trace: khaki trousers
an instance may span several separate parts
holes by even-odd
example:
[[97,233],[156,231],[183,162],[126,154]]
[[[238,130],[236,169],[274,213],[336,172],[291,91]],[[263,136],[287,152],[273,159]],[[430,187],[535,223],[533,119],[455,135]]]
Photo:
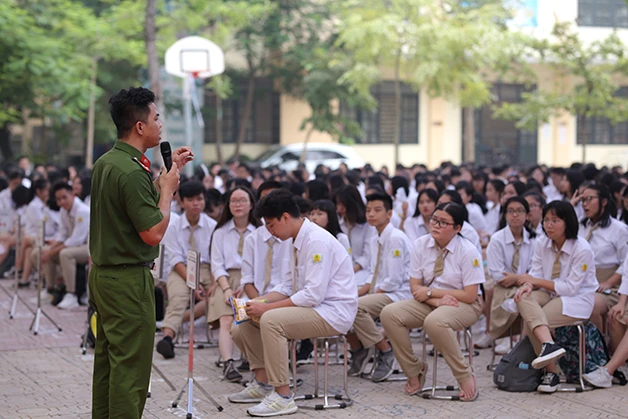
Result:
[[[613,291],[610,294],[598,293],[595,294],[595,306],[605,306],[607,312],[615,305],[618,303],[619,299],[618,290],[619,286],[616,286],[610,289]],[[618,269],[618,265],[610,268],[596,268],[596,278],[600,284],[607,281],[616,271]]]
[[288,368],[289,360],[287,339],[304,339],[339,335],[340,333],[332,327],[312,308],[298,307],[287,307],[270,310],[262,315],[259,325],[254,322],[250,321],[236,325],[232,328],[231,333],[233,340],[249,361],[251,370],[265,368],[269,380],[269,384],[275,387],[289,385],[289,373]]
[[380,318],[387,335],[391,342],[395,356],[401,367],[407,377],[417,377],[423,368],[422,362],[413,353],[408,329],[422,327],[429,337],[435,348],[442,354],[455,377],[458,382],[462,382],[471,377],[472,371],[468,363],[462,354],[456,332],[466,329],[476,323],[482,313],[483,305],[479,298],[472,304],[459,303],[459,307],[447,306],[435,307],[413,300],[407,300],[394,303],[387,306],[381,311]]
[[[173,330],[176,334],[182,324],[182,320],[190,300],[190,289],[187,285],[186,280],[173,270],[168,277],[167,286],[168,303],[166,310],[163,327]],[[212,281],[210,269],[208,264],[202,264],[200,272],[200,284],[206,291],[210,288]]]
[[528,335],[536,353],[539,354],[541,349],[541,343],[533,333],[534,329],[540,326],[548,326],[550,330],[560,327],[574,324],[582,319],[573,318],[562,314],[562,299],[558,297],[552,299],[551,295],[545,290],[534,290],[529,295],[524,297],[518,304],[519,312],[524,321],[525,327],[525,333]]
[[493,339],[497,339],[503,336],[504,333],[509,330],[510,326],[515,322],[519,315],[518,313],[511,313],[503,309],[501,305],[507,299],[512,298],[516,295],[518,288],[515,286],[508,288],[504,287],[496,282],[493,289],[494,291],[491,307],[491,316],[489,328],[490,335]]
[[374,320],[379,317],[383,308],[392,303],[392,300],[384,293],[375,293],[358,298],[358,311],[353,326],[355,332],[363,347],[369,348],[382,341],[383,337],[382,333],[377,327]]
[[[57,286],[56,282],[57,276],[57,268],[59,264],[59,255],[55,255],[46,263],[42,263],[41,268],[42,272],[40,273],[43,275],[45,286],[49,289],[55,288]],[[34,247],[30,255],[32,264],[35,269],[38,267],[39,254],[40,254],[38,247]],[[51,248],[46,245],[42,247],[42,251],[45,252]],[[67,290],[67,284],[66,287]]]
[[59,261],[63,277],[66,287],[66,293],[75,293],[76,289],[76,267],[77,263],[86,264],[89,260],[89,249],[87,244],[79,246],[63,248],[59,253]]

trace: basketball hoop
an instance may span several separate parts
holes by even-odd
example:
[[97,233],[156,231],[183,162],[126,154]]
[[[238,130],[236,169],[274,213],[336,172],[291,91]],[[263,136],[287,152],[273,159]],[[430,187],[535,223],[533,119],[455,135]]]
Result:
[[199,74],[199,72],[198,71],[195,71],[191,72],[192,77],[196,80],[198,78]]

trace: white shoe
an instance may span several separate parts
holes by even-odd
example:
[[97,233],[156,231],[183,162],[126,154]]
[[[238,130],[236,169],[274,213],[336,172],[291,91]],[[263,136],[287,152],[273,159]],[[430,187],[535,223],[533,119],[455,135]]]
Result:
[[510,338],[504,338],[496,340],[495,353],[499,355],[505,355],[509,353],[511,349],[511,347]]
[[260,403],[265,397],[269,395],[273,392],[272,388],[270,389],[266,389],[261,385],[259,384],[257,380],[253,380],[252,382],[248,383],[246,387],[241,391],[237,393],[232,394],[227,397],[230,402],[235,403]]
[[270,394],[262,399],[261,403],[248,409],[247,413],[252,416],[261,417],[268,417],[291,414],[296,412],[298,408],[292,396],[287,400],[274,391],[273,390]]
[[605,367],[600,366],[593,371],[582,376],[585,381],[591,384],[596,387],[603,388],[608,388],[612,387],[612,378],[613,378]]
[[75,294],[71,293],[66,293],[62,300],[57,306],[57,308],[62,309],[73,309],[79,307],[78,299]]
[[484,333],[478,340],[474,342],[474,347],[479,349],[483,349],[488,348],[493,346],[493,340],[491,336],[487,333]]
[[89,300],[86,292],[79,300],[79,304],[85,306],[89,304]]
[[49,301],[50,303],[51,297],[46,288],[43,288],[40,293],[40,297],[42,301]]

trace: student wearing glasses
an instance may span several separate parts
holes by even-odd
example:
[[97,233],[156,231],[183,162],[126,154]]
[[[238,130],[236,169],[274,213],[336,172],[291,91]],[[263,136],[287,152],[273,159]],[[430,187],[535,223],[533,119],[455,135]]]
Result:
[[619,298],[617,290],[621,280],[621,273],[618,269],[625,259],[628,252],[628,226],[613,217],[617,210],[615,203],[607,187],[603,185],[591,185],[584,190],[581,196],[581,202],[586,216],[581,222],[578,235],[588,241],[595,255],[596,278],[599,284],[598,291],[595,296],[595,305],[590,319],[600,331],[604,330],[604,317],[613,306],[617,304]]
[[259,227],[260,223],[253,215],[255,200],[253,193],[247,188],[243,186],[239,186],[228,192],[226,199],[226,205],[215,228],[211,241],[211,250],[210,254],[212,275],[217,280],[217,286],[209,301],[208,323],[219,321],[220,325],[219,338],[219,353],[224,362],[223,376],[227,381],[236,382],[241,380],[242,376],[235,367],[233,359],[233,349],[234,345],[230,334],[233,321],[233,310],[230,303],[230,297],[239,297],[243,292],[240,286],[242,259],[244,248],[245,239]]
[[[489,326],[490,334],[493,339],[498,339],[506,332],[518,317],[518,313],[510,313],[502,308],[502,303],[507,299],[513,298],[517,291],[516,284],[521,275],[527,273],[530,267],[535,245],[536,233],[529,228],[527,221],[527,217],[529,213],[529,204],[524,198],[516,196],[510,198],[505,205],[505,210],[507,226],[493,234],[487,249],[487,260],[489,276],[494,280],[493,297],[491,304],[491,318]],[[499,353],[508,353],[507,346],[501,346],[495,349]],[[508,346],[508,342],[503,342]]]
[[528,203],[530,210],[528,214],[528,220],[530,228],[535,231],[538,237],[543,235],[542,219],[543,213],[543,209],[546,204],[546,200],[540,193],[531,191],[530,192],[526,192],[523,196]]
[[419,238],[413,245],[410,269],[410,288],[414,298],[387,305],[381,312],[380,319],[393,348],[394,354],[407,378],[405,392],[410,395],[416,394],[423,388],[428,366],[421,362],[413,352],[408,329],[422,327],[436,348],[443,356],[460,386],[460,396],[463,401],[474,401],[479,395],[473,371],[462,354],[456,332],[471,326],[480,318],[483,306],[479,287],[485,280],[480,253],[472,243],[459,235],[467,213],[465,207],[453,202],[438,205],[431,219],[431,234]]
[[439,195],[434,189],[423,189],[419,194],[416,203],[416,207],[413,216],[402,224],[403,228],[402,229],[406,234],[412,243],[419,238],[425,235],[428,235],[430,231],[429,220],[433,213],[438,201]]
[[556,361],[566,353],[565,349],[555,344],[551,332],[555,328],[572,324],[590,318],[593,308],[598,285],[595,275],[595,266],[594,255],[588,242],[583,238],[578,238],[578,221],[573,207],[568,201],[553,201],[543,209],[543,227],[547,238],[539,238],[536,244],[530,272],[521,276],[516,283],[519,287],[515,297],[519,312],[524,321],[526,333],[530,338],[538,357],[533,360],[532,367],[546,371],[538,388],[539,392],[554,393],[559,384]]

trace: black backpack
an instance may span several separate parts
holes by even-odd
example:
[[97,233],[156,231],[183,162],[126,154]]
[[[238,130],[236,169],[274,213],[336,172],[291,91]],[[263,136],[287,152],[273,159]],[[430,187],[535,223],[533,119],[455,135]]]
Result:
[[514,346],[512,350],[500,360],[494,371],[493,380],[496,386],[501,390],[512,392],[532,392],[536,391],[541,382],[542,376],[542,370],[536,370],[531,367],[531,363],[537,356],[531,343],[527,336]]

